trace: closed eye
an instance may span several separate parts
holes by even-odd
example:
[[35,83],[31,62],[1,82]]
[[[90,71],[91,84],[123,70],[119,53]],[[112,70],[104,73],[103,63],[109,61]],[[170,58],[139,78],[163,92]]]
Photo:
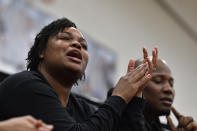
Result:
[[62,37],[59,39],[66,40],[71,40],[71,38],[69,37]]
[[88,50],[88,48],[86,44],[84,43],[80,43],[83,49]]
[[163,78],[159,76],[155,77],[153,77],[152,81],[157,84],[159,84],[163,82]]
[[154,81],[157,85],[158,84],[162,83],[162,80],[153,80],[153,83]]
[[173,80],[169,80],[169,83],[172,88],[174,85],[174,81]]

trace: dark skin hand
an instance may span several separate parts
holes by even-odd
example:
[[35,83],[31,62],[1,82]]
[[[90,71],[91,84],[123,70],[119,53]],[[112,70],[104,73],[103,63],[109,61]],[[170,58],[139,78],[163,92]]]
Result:
[[149,73],[152,74],[152,70],[157,67],[157,63],[156,63],[158,56],[158,50],[156,46],[152,51],[152,57],[153,55],[152,62],[151,64],[149,57],[148,59],[148,53],[146,49],[147,48],[143,48],[143,50],[144,58],[143,63],[148,62],[149,64]]
[[197,131],[197,122],[193,120],[193,118],[189,116],[185,116],[181,114],[173,107],[171,107],[171,110],[177,119],[178,121],[178,126],[176,127],[172,121],[172,120],[168,115],[167,118],[168,124],[171,130],[172,131]]
[[[119,96],[124,99],[126,103],[129,103],[131,99],[135,96],[139,96],[142,97],[143,85],[147,83],[150,79],[152,74],[152,70],[153,66],[152,63],[157,63],[155,62],[150,62],[150,59],[148,58],[148,54],[145,48],[143,48],[144,58],[145,58],[143,64],[139,65],[138,67],[134,69],[135,65],[135,61],[132,59],[129,61],[128,68],[126,75],[121,77],[116,86],[115,87],[114,92],[113,90],[112,96]],[[157,49],[156,47],[153,51],[153,60],[156,60],[157,56]]]
[[[149,70],[147,74],[150,74],[152,77],[152,70],[156,68],[157,67],[157,63],[156,63],[158,56],[158,49],[155,47],[152,51],[152,57],[153,55],[152,61],[152,63],[148,57],[148,53],[146,49],[147,48],[143,48],[143,52],[144,58],[143,63],[146,63],[147,62],[149,66]],[[137,90],[136,96],[138,97],[142,97],[143,91],[145,86],[142,85],[138,91]]]

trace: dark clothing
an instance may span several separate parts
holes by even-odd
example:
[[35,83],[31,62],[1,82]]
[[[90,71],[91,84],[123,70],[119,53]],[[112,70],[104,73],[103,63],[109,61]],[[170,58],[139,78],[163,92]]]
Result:
[[17,116],[30,115],[38,119],[40,119],[49,124],[54,124],[54,131],[106,131],[112,130],[114,131],[118,129],[121,118],[124,111],[127,105],[121,97],[116,96],[112,96],[107,99],[102,106],[99,107],[97,111],[94,112],[94,109],[81,99],[77,98],[74,94],[70,96],[69,101],[67,108],[63,107],[54,89],[39,72],[33,71],[23,71],[25,72],[18,73],[9,77],[1,83],[0,88],[0,106],[1,104],[0,113],[0,120],[3,120]]
[[146,120],[146,126],[148,130],[149,131],[168,131],[169,129],[168,125],[162,124],[159,119],[160,118],[156,119],[158,120],[152,121],[151,122]]
[[[129,104],[128,104],[126,109],[123,115],[120,126],[119,126],[121,131],[168,131],[169,129],[168,125],[167,125],[160,123],[159,118],[155,121],[149,122],[151,121],[146,120],[144,113],[146,101],[142,98],[134,97]],[[112,93],[114,88],[110,88],[107,94],[108,97],[111,96]]]
[[145,119],[143,113],[144,108],[145,104],[145,100],[137,97],[134,97],[128,105],[124,113],[123,114],[123,115],[120,127],[121,131],[148,131],[145,125]]
[[[139,98],[134,97],[132,101],[127,105],[121,97],[115,96],[111,96],[99,107],[97,111],[91,106],[81,98],[73,94],[70,95],[68,104],[66,108],[63,107],[54,89],[40,73],[35,71],[23,71],[25,72],[18,73],[9,77],[1,83],[0,88],[0,106],[1,104],[0,113],[0,120],[4,120],[13,117],[27,115],[31,115],[38,119],[40,119],[49,124],[54,124],[54,131],[111,131],[131,131],[143,131],[143,126],[140,126],[143,124],[144,120],[142,113],[144,105],[144,100]],[[123,112],[126,118],[122,117]],[[130,111],[129,115],[126,114]]]
[[135,130],[136,131],[169,131],[169,129],[168,125],[162,124],[159,119],[159,118],[156,120],[151,122],[145,119],[143,111],[144,111],[145,101],[145,100],[140,98],[134,97],[130,103],[128,105],[124,113],[123,114],[123,118],[121,122],[120,127],[121,131],[131,131]]

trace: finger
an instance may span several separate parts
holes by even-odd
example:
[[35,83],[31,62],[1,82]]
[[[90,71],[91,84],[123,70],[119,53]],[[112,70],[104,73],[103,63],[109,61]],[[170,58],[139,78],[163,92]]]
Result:
[[136,95],[140,94],[138,95],[142,95],[143,91],[146,86],[143,86],[151,79],[151,75],[149,74],[148,74],[143,77],[138,81],[137,80],[137,84],[136,82],[137,86],[139,86],[139,88],[136,94]]
[[53,129],[53,125],[48,125],[44,124],[41,126],[36,128],[40,131],[51,131]]
[[142,85],[143,85],[148,81],[150,80],[151,76],[149,73],[148,75],[146,75],[140,79],[136,82],[137,87],[140,87],[140,90],[143,90],[142,87],[143,89]]
[[148,74],[148,71],[147,71],[144,76],[144,78],[142,78],[136,83],[139,88],[136,94],[137,97],[142,97],[142,96],[144,89],[146,86],[144,86],[147,82],[148,81],[150,80],[152,76],[150,75],[152,74]]
[[152,63],[148,57],[146,60],[148,63],[149,69],[148,73],[149,71],[149,74],[152,74],[153,67]]
[[140,65],[132,71],[127,73],[128,76],[132,75],[134,77],[136,75],[145,68],[149,69],[148,68],[148,63],[145,63]]
[[186,131],[197,131],[197,123],[193,121],[194,122],[189,123],[185,128]]
[[173,113],[177,119],[177,120],[181,120],[180,119],[182,116],[172,105],[171,109]]
[[26,119],[30,122],[35,125],[37,122],[37,120],[31,116],[29,115],[24,117],[26,118],[24,119]]
[[185,128],[189,123],[193,122],[193,118],[188,116],[187,117],[183,116],[182,116],[179,121],[179,126]]
[[144,59],[148,58],[148,53],[145,47],[143,47],[143,51]]
[[149,74],[147,73],[148,71],[148,66],[146,65],[144,66],[139,70],[136,70],[133,72],[134,73],[128,76],[130,77],[132,82],[136,82],[140,80],[140,78],[141,80],[143,76],[144,78],[145,74]]
[[36,128],[40,127],[45,125],[42,120],[37,120],[37,121],[35,125]]
[[52,125],[46,125],[46,129],[47,127],[50,131],[51,130],[55,127]]
[[143,61],[146,61],[148,64],[148,70],[147,74],[152,74],[152,72],[153,68],[152,63],[148,57],[146,60]]
[[167,122],[169,126],[171,131],[176,131],[176,129],[174,123],[173,123],[171,118],[168,116],[166,116]]
[[39,126],[38,131],[52,131],[53,127],[54,129],[53,125],[48,125],[40,127]]
[[157,48],[154,48],[152,52],[152,56],[153,56],[152,60],[153,68],[156,68],[157,67],[157,63],[158,53]]
[[41,131],[51,131],[51,130],[44,127],[40,127],[36,130]]
[[128,68],[127,73],[132,71],[134,69],[135,65],[135,61],[132,59],[130,59],[128,66]]
[[158,47],[155,47],[156,53],[157,58],[158,56]]

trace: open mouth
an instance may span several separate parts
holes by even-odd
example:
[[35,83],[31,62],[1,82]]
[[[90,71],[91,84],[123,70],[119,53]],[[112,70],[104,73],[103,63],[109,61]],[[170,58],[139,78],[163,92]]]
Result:
[[171,98],[163,98],[159,100],[163,101],[161,102],[164,104],[168,106],[171,106],[173,101],[172,100]]
[[81,53],[79,51],[75,50],[72,50],[67,53],[68,58],[77,63],[81,63],[82,57]]

